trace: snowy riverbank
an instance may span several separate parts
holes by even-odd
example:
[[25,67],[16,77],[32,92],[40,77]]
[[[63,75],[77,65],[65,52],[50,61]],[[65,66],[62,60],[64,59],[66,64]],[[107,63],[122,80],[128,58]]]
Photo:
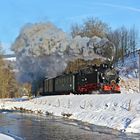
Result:
[[124,132],[140,133],[140,93],[126,94],[123,92],[122,94],[100,95],[80,95],[48,96],[31,99],[32,100],[22,101],[11,100],[7,101],[5,100],[0,100],[0,109],[17,110],[17,109],[24,110],[24,109],[30,111],[30,112],[39,113],[44,115],[48,114],[52,114],[57,116],[61,116],[68,117],[71,119],[75,119],[90,123],[92,124],[104,126],[123,131]]
[[7,135],[0,133],[0,140],[15,140],[15,139]]

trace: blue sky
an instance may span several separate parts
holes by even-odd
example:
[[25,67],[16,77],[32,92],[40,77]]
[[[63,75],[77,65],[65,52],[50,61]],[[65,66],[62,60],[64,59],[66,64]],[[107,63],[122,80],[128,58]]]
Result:
[[75,23],[82,23],[82,21],[88,17],[97,17],[110,25],[114,29],[123,25],[127,27],[129,27],[135,25],[139,30],[140,28],[140,0],[68,0],[70,1],[64,0],[3,0],[0,4],[0,40],[3,44],[5,47],[6,52],[9,52],[9,50],[11,43],[15,40],[19,33],[21,28],[27,23],[31,23],[42,22],[50,21],[54,23],[57,27],[61,28],[65,31],[69,31],[71,25]]

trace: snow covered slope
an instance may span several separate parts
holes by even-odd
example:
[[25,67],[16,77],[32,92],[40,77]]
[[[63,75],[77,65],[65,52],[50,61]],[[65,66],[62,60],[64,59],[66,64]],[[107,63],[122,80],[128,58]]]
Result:
[[131,94],[127,93],[127,95],[124,90],[124,92],[120,94],[96,95],[73,95],[51,96],[36,98],[26,101],[12,101],[0,100],[0,109],[25,110],[29,111],[29,112],[46,115],[47,114],[52,114],[58,116],[67,117],[71,119],[75,119],[90,123],[92,124],[104,126],[123,131],[123,132],[127,132],[140,133],[140,94],[136,93]]
[[122,77],[120,82],[121,90],[122,93],[133,93],[131,94],[135,93],[139,93],[139,79],[137,78],[128,78]]
[[132,53],[128,55],[127,54],[124,58],[124,61],[120,60],[117,65],[120,71],[120,75],[123,77],[132,78],[138,78],[138,72],[139,62],[139,58],[138,51],[134,52],[136,53]]

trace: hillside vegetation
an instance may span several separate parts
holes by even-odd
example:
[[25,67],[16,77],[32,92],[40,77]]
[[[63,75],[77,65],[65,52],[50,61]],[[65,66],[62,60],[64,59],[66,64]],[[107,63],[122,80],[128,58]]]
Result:
[[3,59],[1,55],[0,58],[0,98],[8,98],[17,97],[18,95],[18,86],[17,82],[15,78],[14,71],[13,73],[12,69],[9,68],[7,64],[6,66],[6,63]]

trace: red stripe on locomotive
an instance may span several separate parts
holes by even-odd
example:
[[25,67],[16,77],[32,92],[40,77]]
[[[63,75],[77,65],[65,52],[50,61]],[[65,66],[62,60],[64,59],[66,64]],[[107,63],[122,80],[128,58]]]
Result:
[[81,93],[88,93],[94,90],[98,90],[99,88],[99,84],[95,83],[88,83],[90,84],[86,84],[82,86],[78,86],[78,92]]

